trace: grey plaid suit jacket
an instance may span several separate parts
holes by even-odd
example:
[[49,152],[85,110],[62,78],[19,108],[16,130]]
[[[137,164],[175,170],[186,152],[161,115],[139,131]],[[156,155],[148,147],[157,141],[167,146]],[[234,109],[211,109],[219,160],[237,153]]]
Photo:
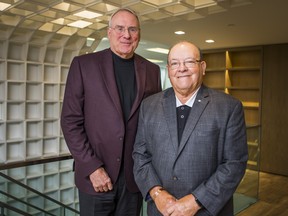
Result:
[[138,126],[138,130],[135,141],[133,154],[134,162],[134,175],[141,192],[148,202],[148,215],[152,216],[157,215],[161,215],[158,211],[153,201],[147,196],[151,188],[157,185],[161,185],[169,192],[178,199],[184,196],[192,193],[203,204],[204,208],[197,213],[197,215],[220,215],[227,216],[233,215],[233,195],[245,172],[248,157],[246,131],[243,108],[240,101],[222,92],[208,88],[202,85],[198,92],[193,106],[191,110],[182,136],[181,143],[178,144],[177,133],[176,104],[175,94],[173,88],[171,88],[146,98],[141,105]]

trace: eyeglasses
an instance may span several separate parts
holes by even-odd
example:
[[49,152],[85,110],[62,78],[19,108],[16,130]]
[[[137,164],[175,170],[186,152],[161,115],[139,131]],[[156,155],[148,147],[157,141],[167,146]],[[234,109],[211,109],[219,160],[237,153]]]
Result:
[[118,25],[117,24],[114,28],[110,27],[112,29],[118,34],[124,34],[126,30],[127,29],[130,34],[134,35],[138,33],[140,29],[137,27],[132,26],[127,28],[123,26]]
[[[196,68],[198,64],[199,63],[203,61],[199,60],[185,60],[187,61],[183,61],[183,65],[187,68]],[[171,61],[169,65],[169,67],[173,70],[175,70],[179,68],[181,64],[181,62],[179,61]]]

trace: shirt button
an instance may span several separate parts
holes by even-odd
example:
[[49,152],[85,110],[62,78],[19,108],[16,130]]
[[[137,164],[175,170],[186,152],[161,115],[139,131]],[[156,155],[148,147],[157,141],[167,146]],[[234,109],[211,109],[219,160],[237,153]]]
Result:
[[183,107],[182,105],[181,110],[184,110],[184,106]]

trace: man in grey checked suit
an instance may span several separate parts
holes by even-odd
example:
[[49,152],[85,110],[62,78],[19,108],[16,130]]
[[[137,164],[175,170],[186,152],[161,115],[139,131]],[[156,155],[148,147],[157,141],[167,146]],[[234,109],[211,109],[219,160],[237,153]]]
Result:
[[[147,203],[147,212],[149,216],[166,215],[176,216],[181,215],[210,215],[233,216],[233,195],[245,172],[248,157],[245,122],[243,108],[240,101],[224,93],[208,88],[202,84],[205,73],[206,64],[201,57],[201,52],[195,45],[186,41],[178,43],[171,48],[168,57],[168,72],[172,87],[164,91],[151,96],[144,100],[141,106],[137,133],[133,152],[134,164],[134,175],[138,186]],[[180,137],[181,131],[184,126],[183,135]]]

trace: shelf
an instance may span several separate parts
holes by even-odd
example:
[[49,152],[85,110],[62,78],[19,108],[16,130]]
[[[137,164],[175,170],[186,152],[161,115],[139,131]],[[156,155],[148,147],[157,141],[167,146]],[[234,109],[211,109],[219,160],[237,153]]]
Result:
[[[27,159],[40,158],[42,156],[41,152],[42,154],[42,139],[36,139],[34,140],[26,140],[26,157]],[[37,135],[36,133],[35,136]],[[37,130],[39,130],[38,128]]]
[[43,166],[45,165],[41,164],[36,164],[38,165],[28,166],[26,168],[26,178],[29,178],[27,179],[32,178],[38,177],[42,175],[43,175]]
[[60,84],[59,88],[60,86],[59,99],[61,101],[63,101],[65,92],[65,89],[66,85],[64,84]]
[[253,142],[249,141],[251,142],[248,141],[247,145],[248,143],[248,146],[257,147],[259,146],[257,142]]
[[19,82],[8,82],[7,85],[7,100],[16,101],[25,101],[25,83]]
[[[6,147],[7,147],[6,144],[1,143],[1,140],[0,141],[0,164],[6,163],[7,160],[6,155],[7,157],[6,152],[7,152]],[[0,123],[0,127],[1,129],[1,125]],[[0,138],[1,139],[1,136]]]
[[6,71],[6,62],[2,61],[0,61],[0,81],[4,81],[7,80]]
[[44,173],[49,174],[53,174],[58,173],[59,169],[59,163],[58,161],[56,162],[44,164]]
[[[36,197],[29,197],[27,198],[27,202],[32,205],[37,207],[38,208],[43,209],[44,207],[44,198],[40,198],[39,196],[34,196]],[[28,206],[28,211],[26,211],[30,213],[28,214],[37,215],[37,212],[41,213],[39,212],[40,211],[32,207]],[[41,215],[40,213],[39,215]]]
[[25,169],[24,169],[21,167],[17,168],[9,169],[7,171],[7,175],[13,178],[19,180],[21,180],[25,179],[26,176]]
[[258,109],[259,107],[259,102],[251,102],[245,101],[247,102],[242,102],[242,103],[245,109],[246,108],[251,108],[254,109],[252,108]]
[[40,83],[27,83],[26,86],[26,101],[41,101],[42,99],[42,84]]
[[59,152],[61,155],[64,154],[69,154],[70,153],[67,145],[63,136],[62,138],[61,136],[60,140],[60,144],[59,142],[60,147],[59,148]]
[[67,160],[59,161],[59,171],[61,172],[65,172],[69,170],[72,170],[73,165],[73,161],[74,161],[72,158],[71,160]]
[[7,80],[12,81],[25,81],[25,64],[22,62],[13,62],[9,61],[8,63],[7,61]]
[[[49,191],[45,193],[48,196],[55,200],[59,200],[59,192],[57,191],[50,191],[49,189]],[[44,200],[45,210],[47,210],[55,208],[55,204],[49,200],[47,199]],[[55,213],[57,214],[51,214],[54,215],[61,215],[61,213],[57,212]]]
[[222,68],[225,70],[226,63],[225,65],[226,60],[225,51],[221,51],[217,52],[213,52],[203,53],[203,60],[206,62],[207,66],[207,70],[213,69],[212,70],[216,68],[218,71],[221,67]]
[[6,87],[5,82],[0,81],[0,101],[4,101],[5,99],[5,94],[6,90],[5,92],[5,85]]
[[44,176],[44,192],[48,192],[55,191],[58,189],[59,181],[59,175],[55,174],[51,175],[48,175]]
[[[42,121],[27,121],[26,124],[26,138],[29,139],[36,139],[34,138],[38,139],[42,138],[42,129],[43,131]],[[41,143],[42,142],[38,143],[41,144]]]
[[43,71],[42,67],[43,68],[42,64],[38,63],[27,63],[27,76],[26,78],[29,83],[29,81],[32,82],[42,82],[43,80]]
[[248,160],[247,165],[256,166],[258,165],[257,161]]
[[70,195],[72,194],[74,190],[73,188],[69,188],[69,189],[60,190],[60,202],[66,205],[71,204],[73,201],[74,203],[74,197]]
[[248,88],[244,89],[240,88],[226,88],[227,92],[228,93],[238,99],[245,103],[246,102],[256,102],[258,103],[260,99],[260,89],[252,89]]
[[6,125],[6,137],[8,143],[8,141],[19,140],[23,140],[24,138],[24,125],[23,121],[18,121],[20,122],[7,122]]
[[203,79],[203,83],[207,86],[213,88],[218,88],[225,89],[225,70],[221,71],[217,71],[209,72],[206,71],[206,73]]
[[8,102],[7,105],[7,120],[24,120],[25,118],[24,111],[25,113],[25,106],[24,102]]
[[229,68],[239,68],[243,67],[250,68],[260,68],[262,64],[261,63],[261,57],[262,57],[261,53],[261,49],[257,49],[259,48],[255,49],[242,49],[227,51],[226,54],[226,67]]
[[64,49],[61,61],[61,64],[65,64],[70,65],[71,62],[74,56],[78,55],[78,51],[76,50],[77,51],[69,49]]
[[259,126],[257,127],[251,127],[247,128],[246,133],[247,131],[247,137],[248,143],[259,143],[259,134],[260,128]]
[[58,102],[45,102],[44,105],[44,118],[45,120],[50,119],[55,119],[59,118],[60,115],[59,104]]
[[[43,192],[42,187],[43,189],[43,178],[38,172],[38,175],[32,176],[27,177],[27,178],[26,182],[27,186],[31,187],[36,190],[40,192]],[[36,197],[34,193],[29,191],[28,192],[31,197]]]
[[61,66],[61,74],[59,75],[61,75],[60,79],[60,83],[66,83],[67,78],[69,70],[69,66]]
[[44,82],[47,83],[59,83],[59,68],[58,66],[44,65]]
[[241,71],[237,70],[230,71],[232,70],[227,70],[227,73],[226,84],[228,88],[235,87],[247,89],[247,88],[251,88],[258,89],[261,87],[260,83],[261,81],[260,72],[258,69],[257,71],[251,70],[245,70]]
[[58,48],[48,47],[46,50],[45,59],[44,57],[44,62],[56,64],[60,64],[61,57],[62,53],[62,49]]
[[67,172],[59,173],[59,177],[60,175],[59,179],[60,189],[65,189],[70,188],[74,186],[74,178],[73,173],[69,171],[70,172]]
[[11,162],[24,161],[25,159],[25,144],[22,140],[22,142],[15,142],[7,143],[6,156],[7,154],[7,161],[11,163]]
[[6,108],[5,110],[6,106],[5,103],[0,101],[0,123],[4,121],[5,121],[6,115],[6,111],[5,113]]
[[10,40],[8,50],[8,59],[16,60],[20,60],[24,61],[26,59],[27,55],[27,45],[26,43],[12,42]]
[[58,101],[59,99],[59,85],[57,84],[44,84],[44,100],[47,101]]
[[231,72],[237,72],[241,73],[239,72],[244,72],[248,71],[252,73],[254,72],[255,73],[259,73],[260,69],[261,70],[260,66],[250,67],[240,66],[242,67],[238,66],[240,67],[228,67],[227,70],[229,70]]
[[0,40],[0,59],[6,59],[7,55],[7,41],[4,41]]
[[30,44],[28,50],[27,60],[29,61],[42,62],[43,62],[44,58],[45,50],[46,48],[43,46],[39,46],[32,44]]
[[59,142],[58,138],[53,138],[53,137],[51,138],[47,138],[43,139],[43,156],[45,157],[54,156],[58,156],[59,152]]
[[60,128],[59,121],[58,119],[54,120],[45,120],[43,123],[43,137],[57,137],[59,136],[59,132]]
[[26,102],[26,119],[29,120],[38,120],[36,119],[41,120],[42,118],[42,107],[41,102]]

